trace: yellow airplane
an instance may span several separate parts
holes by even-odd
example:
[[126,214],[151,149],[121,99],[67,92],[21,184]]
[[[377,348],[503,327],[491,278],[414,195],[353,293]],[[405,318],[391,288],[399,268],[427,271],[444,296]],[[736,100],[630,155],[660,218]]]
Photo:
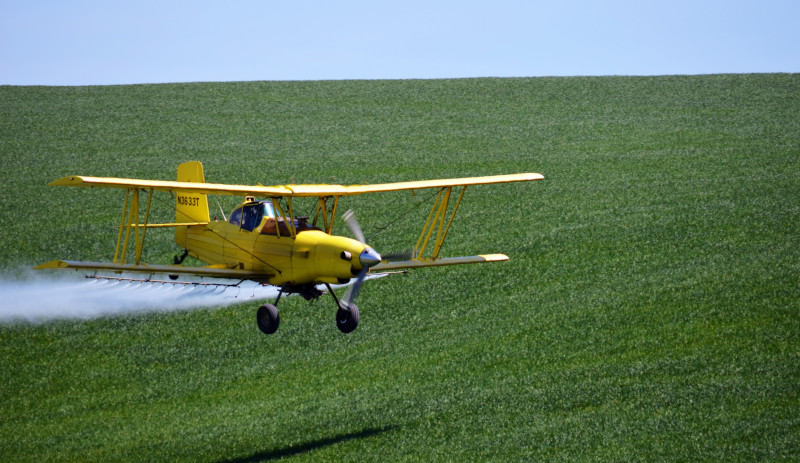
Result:
[[[206,183],[202,164],[196,160],[178,165],[177,181],[165,181],[102,177],[70,176],[52,182],[50,186],[65,186],[125,189],[126,194],[113,262],[91,262],[59,260],[40,265],[36,269],[72,269],[119,273],[168,274],[174,281],[180,274],[224,279],[249,280],[280,288],[275,304],[264,304],[257,310],[257,325],[266,334],[274,333],[279,325],[278,302],[283,294],[299,294],[309,300],[325,294],[319,287],[324,286],[337,303],[336,326],[344,333],[352,332],[358,325],[360,313],[353,301],[367,275],[413,268],[509,260],[505,254],[492,254],[446,258],[439,255],[467,186],[540,180],[544,178],[541,174],[533,173],[350,186],[320,184],[256,186]],[[341,197],[371,193],[438,188],[438,195],[411,255],[402,261],[389,261],[365,243],[363,233],[351,210],[342,216],[357,239],[332,235],[334,220]],[[142,262],[141,258],[147,229],[174,226],[176,243],[185,250],[181,257],[176,256],[173,265],[150,265]],[[174,223],[148,223],[154,191],[170,192],[176,199],[176,219]],[[211,220],[207,195],[231,195],[244,197],[244,201],[223,221]],[[295,215],[292,198],[317,198],[311,224],[308,217]],[[331,284],[353,284],[345,298],[337,298]],[[209,264],[201,267],[181,265],[187,254]],[[146,195],[144,212],[139,198]],[[127,251],[131,246],[134,254],[131,260]]]

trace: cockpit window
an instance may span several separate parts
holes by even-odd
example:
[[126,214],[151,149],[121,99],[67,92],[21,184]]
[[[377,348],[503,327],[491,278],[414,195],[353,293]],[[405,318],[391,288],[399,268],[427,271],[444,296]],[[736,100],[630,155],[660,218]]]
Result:
[[264,216],[274,218],[275,214],[271,202],[267,201],[260,201],[262,202],[246,204],[234,210],[228,222],[239,227],[250,232],[260,225]]
[[271,218],[275,218],[276,216],[273,206],[272,202],[270,201],[262,201],[261,204],[263,205],[264,209],[264,216]]

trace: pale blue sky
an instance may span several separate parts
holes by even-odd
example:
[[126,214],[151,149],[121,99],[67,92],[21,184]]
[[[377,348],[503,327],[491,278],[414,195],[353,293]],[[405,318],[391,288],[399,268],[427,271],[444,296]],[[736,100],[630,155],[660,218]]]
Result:
[[643,75],[777,72],[800,72],[800,1],[774,0],[579,1],[575,0],[529,1],[491,0],[485,2],[417,0],[390,2],[364,1],[207,1],[203,0],[81,1],[0,0],[0,85],[81,85],[210,81],[382,79],[596,75]]

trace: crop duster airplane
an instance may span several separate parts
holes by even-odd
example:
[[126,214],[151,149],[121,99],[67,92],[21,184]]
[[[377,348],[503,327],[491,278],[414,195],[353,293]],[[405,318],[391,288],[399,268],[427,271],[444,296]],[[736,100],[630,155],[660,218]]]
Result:
[[[279,325],[278,302],[283,294],[299,294],[310,301],[324,295],[323,286],[337,303],[336,324],[340,332],[349,333],[357,327],[360,317],[358,308],[353,301],[367,275],[415,268],[509,260],[504,254],[488,254],[465,257],[440,257],[440,252],[467,186],[539,180],[544,178],[541,174],[533,173],[350,186],[319,184],[260,186],[206,183],[202,164],[196,160],[178,165],[177,181],[163,181],[105,177],[71,176],[54,181],[49,185],[125,189],[126,194],[113,262],[91,262],[59,260],[40,265],[37,269],[73,269],[115,273],[166,274],[174,280],[183,275],[239,280],[237,284],[249,280],[280,288],[274,304],[264,304],[257,310],[257,325],[266,334],[274,333]],[[342,215],[356,239],[331,234],[340,197],[363,194],[422,189],[439,190],[412,254],[401,261],[388,261],[366,243],[360,227],[350,210]],[[175,258],[173,265],[151,265],[142,262],[141,258],[147,229],[160,227],[175,227],[175,242],[184,249],[183,256]],[[170,192],[176,200],[176,223],[148,223],[154,191]],[[207,195],[239,195],[245,199],[225,221],[211,220]],[[308,217],[295,215],[292,198],[317,198],[312,223]],[[332,288],[333,284],[353,284],[346,296],[338,299]],[[187,254],[202,261],[208,266],[181,266]],[[146,207],[141,211],[140,196],[146,195]],[[126,253],[131,246],[134,250],[132,258]],[[148,277],[137,281],[152,281]]]

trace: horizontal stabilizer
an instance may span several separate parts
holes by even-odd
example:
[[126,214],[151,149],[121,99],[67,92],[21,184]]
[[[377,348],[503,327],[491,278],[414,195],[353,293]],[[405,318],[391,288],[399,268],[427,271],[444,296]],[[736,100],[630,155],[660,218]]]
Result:
[[503,254],[489,254],[463,257],[455,257],[432,259],[421,259],[405,261],[387,262],[383,262],[370,268],[370,272],[377,272],[391,270],[418,268],[465,264],[506,261],[510,258]]

